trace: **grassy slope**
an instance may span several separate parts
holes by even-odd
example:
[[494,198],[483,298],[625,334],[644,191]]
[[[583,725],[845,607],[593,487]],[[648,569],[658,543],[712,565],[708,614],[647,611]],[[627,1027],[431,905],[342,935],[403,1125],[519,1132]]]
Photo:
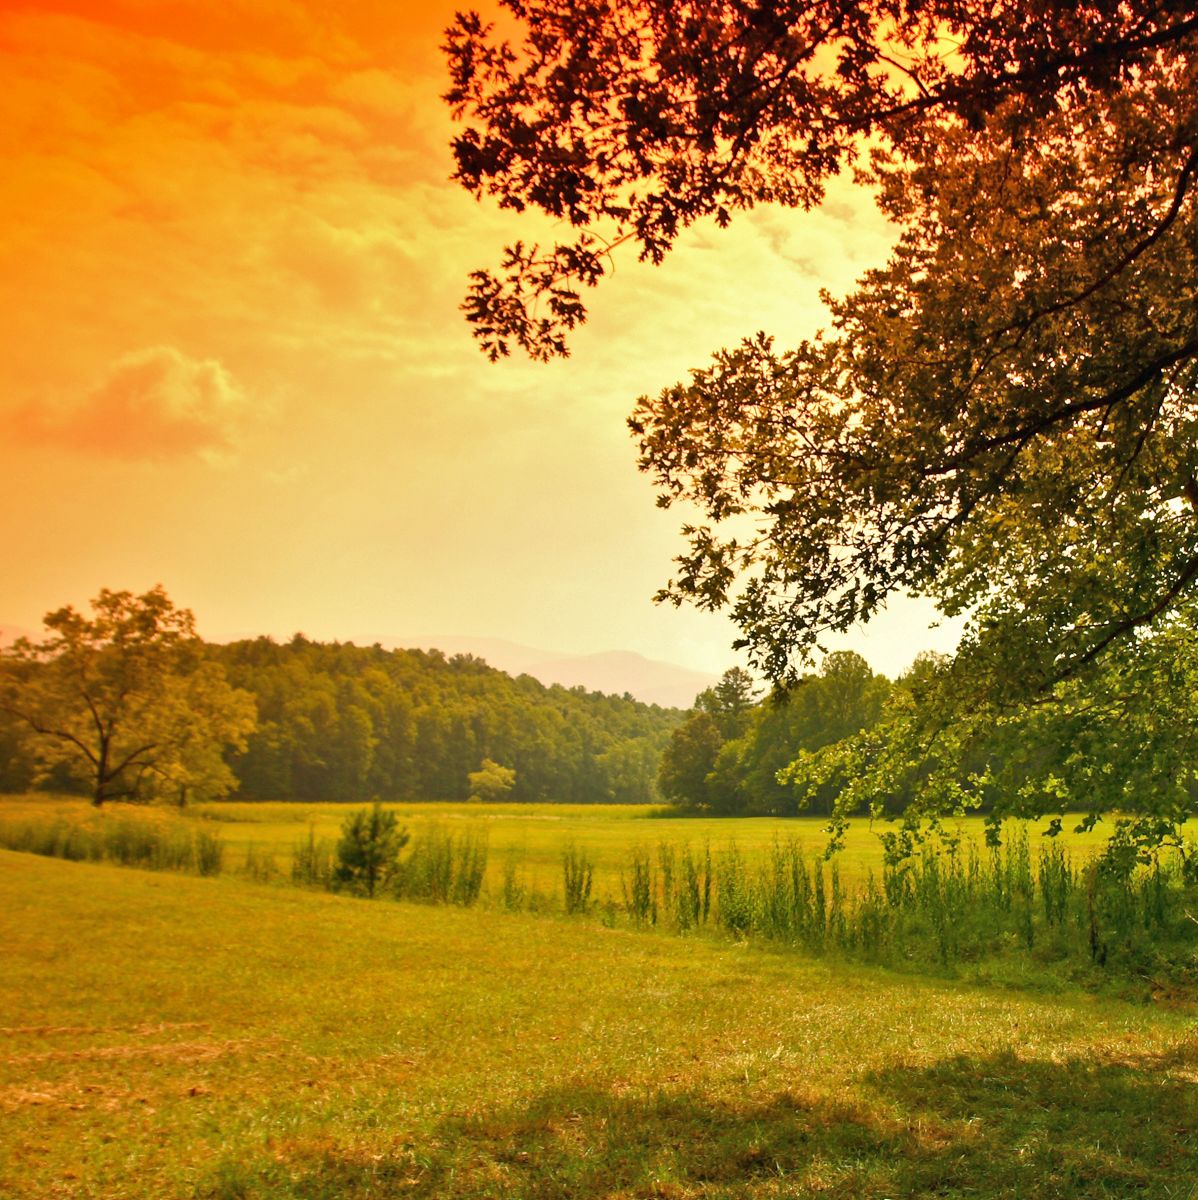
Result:
[[1198,1172],[1198,1041],[1192,1012],[1135,1007],[1087,996],[1036,997],[822,964],[732,945],[607,931],[593,923],[359,901],[328,895],[0,854],[0,1195],[7,1197],[553,1197],[979,1196],[984,1197],[1194,1196]]

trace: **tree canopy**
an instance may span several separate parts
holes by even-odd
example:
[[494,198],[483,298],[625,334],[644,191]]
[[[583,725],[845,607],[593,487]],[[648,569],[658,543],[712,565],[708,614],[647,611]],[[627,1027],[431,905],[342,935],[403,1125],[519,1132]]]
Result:
[[878,723],[891,687],[885,677],[874,674],[862,657],[852,652],[838,651],[826,656],[818,673],[808,673],[792,688],[775,691],[756,704],[752,677],[740,667],[726,672],[717,686],[698,695],[691,717],[675,729],[662,755],[658,787],[666,798],[685,808],[702,808],[719,815],[791,815],[804,810],[831,816],[836,790],[831,786],[813,786],[814,798],[777,778],[800,754],[839,744]]
[[[873,0],[763,5],[535,1],[509,5],[526,28],[522,46],[496,40],[476,17],[461,15],[448,36],[452,105],[466,125],[454,144],[461,183],[514,209],[535,205],[579,229],[572,245],[509,248],[503,278],[478,272],[465,308],[486,351],[497,356],[514,344],[539,357],[566,351],[565,333],[586,315],[578,289],[602,277],[610,243],[633,239],[644,257],[658,262],[687,224],[766,202],[806,208],[819,202],[828,176],[852,167],[899,230],[894,255],[845,299],[829,301],[831,329],[787,351],[758,335],[637,408],[632,424],[663,504],[689,500],[702,511],[667,597],[732,609],[754,661],[776,679],[793,672],[826,635],[868,619],[895,591],[931,592],[950,613],[987,609],[986,623],[1019,640],[1026,684],[1044,685],[1080,669],[1112,641],[1162,612],[1198,578],[1198,483],[1191,397],[1198,346],[1195,179],[1198,168],[1198,7],[1192,3],[908,3]],[[754,531],[740,537],[723,531],[747,514]]]
[[246,751],[232,765],[246,799],[348,800],[467,799],[482,761],[492,759],[501,775],[485,772],[487,781],[509,780],[507,798],[517,802],[644,803],[655,799],[654,781],[660,751],[681,714],[630,699],[542,684],[528,675],[514,678],[469,655],[316,642],[299,635],[282,644],[263,638],[207,647],[207,655],[222,666],[234,684],[254,695],[261,719]]
[[470,799],[485,802],[496,802],[503,799],[510,793],[516,782],[516,772],[488,758],[484,758],[478,770],[468,774],[467,779]]
[[46,639],[38,644],[22,637],[0,656],[0,710],[13,719],[43,773],[64,767],[68,777],[86,782],[97,807],[108,800],[166,798],[176,802],[221,796],[237,786],[224,754],[244,749],[257,717],[251,695],[230,687],[219,664],[205,660],[190,610],[176,608],[160,586],[140,596],[103,589],[91,603],[91,617],[67,606],[45,616]]
[[[600,281],[615,243],[635,241],[643,258],[660,262],[686,225],[764,203],[810,209],[833,174],[851,169],[896,227],[895,249],[844,298],[825,297],[830,326],[789,349],[761,333],[717,354],[688,380],[639,401],[630,423],[661,504],[699,512],[683,529],[687,545],[661,598],[731,611],[752,664],[777,681],[794,681],[828,636],[868,620],[895,594],[922,593],[969,622],[953,666],[934,675],[941,698],[905,722],[909,762],[930,751],[946,722],[1033,718],[1027,705],[1092,716],[1095,697],[1130,697],[1133,678],[1190,678],[1188,627],[1198,561],[1198,4],[1190,2],[859,0],[775,4],[512,0],[525,40],[501,42],[474,17],[460,16],[446,43],[454,84],[447,98],[465,126],[455,143],[460,182],[514,210],[534,205],[576,227],[571,244],[508,248],[501,275],[477,271],[465,307],[484,350],[495,358],[518,346],[539,359],[567,352],[566,334],[586,317],[581,290]],[[1127,758],[1116,769],[1135,779],[1138,768]]]

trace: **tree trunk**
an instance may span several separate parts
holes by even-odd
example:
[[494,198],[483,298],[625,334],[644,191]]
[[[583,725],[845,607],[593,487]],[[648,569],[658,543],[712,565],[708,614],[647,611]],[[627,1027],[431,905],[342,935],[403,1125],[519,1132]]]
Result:
[[95,770],[95,783],[92,801],[94,807],[100,808],[107,798],[106,790],[109,782],[108,775],[109,741],[107,737],[101,737],[99,752]]

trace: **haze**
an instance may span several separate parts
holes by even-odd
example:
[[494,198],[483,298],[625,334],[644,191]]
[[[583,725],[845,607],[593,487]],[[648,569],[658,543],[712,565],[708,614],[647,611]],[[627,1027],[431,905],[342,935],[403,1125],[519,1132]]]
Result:
[[[451,121],[439,97],[446,85],[438,44],[453,4],[139,3],[6,5],[0,19],[0,127],[6,166],[0,201],[0,296],[5,334],[0,366],[0,507],[6,556],[0,622],[34,630],[46,609],[85,601],[102,586],[142,590],[160,581],[212,639],[259,633],[359,640],[440,630],[582,654],[618,648],[712,672],[734,663],[726,620],[651,604],[678,548],[676,515],[656,510],[649,482],[637,474],[624,419],[637,395],[673,383],[717,348],[762,328],[789,344],[820,325],[819,287],[841,290],[885,254],[891,235],[866,198],[846,185],[815,215],[759,211],[724,233],[700,228],[657,270],[623,257],[566,363],[484,362],[458,310],[469,269],[493,264],[503,243],[547,229],[476,203],[449,180]],[[869,631],[843,640],[892,676],[921,648],[949,646],[948,631],[928,632],[929,607],[903,603]]]

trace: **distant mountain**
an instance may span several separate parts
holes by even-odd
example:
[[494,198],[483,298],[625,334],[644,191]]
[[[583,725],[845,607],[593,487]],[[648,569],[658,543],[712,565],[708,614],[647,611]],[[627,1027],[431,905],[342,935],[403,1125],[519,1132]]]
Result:
[[[528,674],[546,685],[581,686],[590,691],[619,695],[626,693],[643,702],[669,708],[689,709],[698,693],[716,683],[718,676],[646,657],[631,651],[612,651],[582,655],[550,651],[495,638],[454,636],[360,638],[359,644],[368,645],[376,641],[387,649],[403,648],[438,649],[448,655],[469,654],[483,659],[491,666],[512,675]],[[37,639],[40,635],[31,630],[0,624],[0,646],[7,646],[22,635]]]
[[583,655],[574,655],[549,651],[494,638],[455,636],[429,636],[406,638],[380,638],[378,643],[388,648],[439,649],[448,655],[470,654],[483,659],[490,665],[511,675],[528,674],[546,685],[581,686],[590,691],[621,695],[626,692],[642,702],[675,708],[690,708],[697,694],[717,681],[718,676],[645,657],[635,652],[612,651]]

